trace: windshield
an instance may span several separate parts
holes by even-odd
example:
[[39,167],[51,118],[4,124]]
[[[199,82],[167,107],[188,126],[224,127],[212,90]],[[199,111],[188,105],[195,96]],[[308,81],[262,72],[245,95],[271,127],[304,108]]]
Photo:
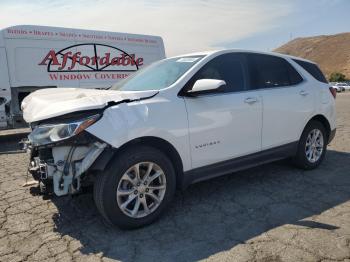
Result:
[[162,60],[158,62],[152,64],[139,71],[127,78],[117,83],[111,87],[111,90],[132,91],[159,90],[166,88],[174,83],[185,73],[194,65],[200,61],[204,56],[186,56],[182,57],[179,57]]

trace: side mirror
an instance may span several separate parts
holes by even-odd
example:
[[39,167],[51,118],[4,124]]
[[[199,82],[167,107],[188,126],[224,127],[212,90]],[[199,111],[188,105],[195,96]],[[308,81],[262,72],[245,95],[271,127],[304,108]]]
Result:
[[221,87],[222,86],[226,85],[226,83],[224,80],[210,79],[200,79],[195,82],[191,90],[188,91],[189,94],[193,94],[205,91],[215,90]]

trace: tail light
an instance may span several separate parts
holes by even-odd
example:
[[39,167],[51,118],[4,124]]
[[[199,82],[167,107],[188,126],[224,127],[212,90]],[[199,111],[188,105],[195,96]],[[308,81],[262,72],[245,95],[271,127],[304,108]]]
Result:
[[329,87],[329,89],[331,93],[335,100],[336,97],[336,93],[337,95],[336,89],[332,87]]

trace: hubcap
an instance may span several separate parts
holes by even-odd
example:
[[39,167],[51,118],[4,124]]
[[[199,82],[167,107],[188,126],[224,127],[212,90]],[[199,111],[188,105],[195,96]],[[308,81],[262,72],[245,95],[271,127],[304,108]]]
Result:
[[150,162],[142,162],[134,165],[125,172],[119,181],[116,194],[117,202],[118,206],[123,213],[132,218],[139,218],[144,217],[155,211],[161,203],[164,197],[166,189],[166,178],[164,172],[157,164]]
[[324,140],[322,132],[318,129],[313,129],[309,134],[306,140],[305,150],[306,158],[307,158],[309,162],[313,163],[317,162],[320,158],[323,152],[324,142]]

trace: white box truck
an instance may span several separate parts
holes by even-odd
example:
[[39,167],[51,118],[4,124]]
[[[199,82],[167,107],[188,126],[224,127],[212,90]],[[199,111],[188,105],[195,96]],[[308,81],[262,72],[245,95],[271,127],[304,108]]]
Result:
[[25,125],[22,116],[20,105],[25,96],[36,90],[44,88],[74,87],[91,88],[106,88],[127,77],[135,71],[155,61],[165,58],[165,52],[162,37],[156,36],[74,29],[66,28],[24,25],[11,27],[0,30],[0,128],[13,128]]

